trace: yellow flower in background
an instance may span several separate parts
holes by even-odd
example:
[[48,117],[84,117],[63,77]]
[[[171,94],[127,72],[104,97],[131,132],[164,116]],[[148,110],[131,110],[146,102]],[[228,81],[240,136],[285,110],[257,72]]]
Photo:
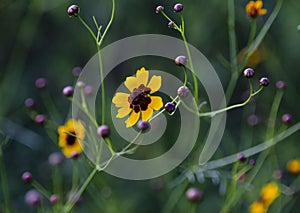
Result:
[[263,203],[259,201],[256,201],[252,203],[249,208],[249,212],[252,213],[265,213],[267,210],[264,204],[265,203]]
[[299,174],[300,172],[300,159],[292,159],[294,160],[290,160],[287,164],[286,168],[288,172],[295,174]]
[[59,145],[62,149],[63,154],[67,157],[72,157],[73,154],[77,153],[81,153],[83,149],[83,145],[82,141],[85,135],[84,127],[80,121],[77,121],[73,119],[69,119],[66,124],[58,128],[59,138]]
[[265,205],[267,208],[280,194],[279,188],[278,186],[275,182],[271,182],[264,186],[261,191],[261,200]]
[[159,110],[163,105],[162,98],[158,96],[149,96],[159,90],[161,86],[161,76],[153,76],[148,84],[149,72],[143,67],[136,72],[136,77],[130,76],[132,77],[127,77],[124,83],[127,88],[131,94],[119,92],[117,92],[112,101],[118,109],[117,118],[122,118],[128,115],[130,116],[125,122],[127,128],[132,126],[137,123],[140,117],[144,121],[148,121],[152,116],[154,110]]
[[247,15],[253,18],[256,18],[257,16],[261,16],[267,13],[267,10],[262,8],[263,4],[264,3],[260,0],[256,0],[258,1],[253,2],[255,1],[250,1],[246,6],[246,11]]

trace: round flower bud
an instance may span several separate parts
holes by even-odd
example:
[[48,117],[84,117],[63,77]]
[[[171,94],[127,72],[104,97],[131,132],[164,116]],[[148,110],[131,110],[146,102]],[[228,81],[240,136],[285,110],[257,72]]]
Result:
[[178,4],[175,4],[173,9],[174,9],[175,12],[181,12],[183,9],[183,5],[180,3],[176,3]]
[[297,29],[300,33],[300,25],[299,26],[298,24]]
[[256,160],[255,159],[251,159],[250,158],[249,163],[251,166],[255,166],[256,164]]
[[274,179],[279,180],[281,180],[283,176],[283,171],[281,170],[275,170],[273,173],[273,175]]
[[72,72],[75,77],[77,77],[81,74],[82,70],[82,68],[80,67],[74,67],[72,71]]
[[167,102],[165,105],[165,110],[170,113],[174,112],[175,108],[176,105],[172,102]]
[[291,124],[293,120],[292,115],[288,113],[287,113],[283,115],[282,118],[282,122],[284,122],[286,124]]
[[31,173],[29,172],[24,172],[22,175],[22,179],[24,183],[31,183],[33,178]]
[[276,84],[276,87],[281,90],[287,89],[286,88],[286,83],[282,81],[278,81]]
[[79,152],[76,151],[72,152],[71,157],[71,158],[76,160],[77,159],[79,158],[80,154]]
[[45,115],[41,114],[37,114],[39,115],[36,115],[35,120],[36,123],[42,125],[47,121],[45,120],[47,120]]
[[269,85],[270,81],[267,77],[264,77],[260,79],[260,85],[265,87]]
[[59,152],[53,152],[55,153],[51,153],[48,157],[48,163],[52,166],[58,166],[62,164],[64,160],[64,159],[63,155]]
[[174,61],[177,66],[185,66],[187,62],[187,57],[182,55],[183,56],[180,56],[176,57]]
[[196,202],[201,200],[203,196],[202,190],[201,192],[198,188],[192,187],[193,188],[189,188],[186,192],[186,196],[189,201]]
[[35,86],[39,89],[41,89],[46,88],[47,84],[48,84],[46,79],[44,78],[38,78],[35,82]]
[[109,136],[110,134],[110,130],[108,126],[106,125],[101,125],[97,130],[97,134],[103,138],[105,138]]
[[80,11],[80,9],[78,5],[72,5],[68,8],[67,12],[70,17],[73,17],[71,16],[77,17]]
[[140,120],[137,124],[138,129],[142,130],[143,131],[147,130],[150,126],[150,123],[149,122]]
[[251,126],[255,126],[259,124],[259,117],[258,116],[253,114],[254,115],[250,115],[247,120],[249,125]]
[[67,86],[63,88],[63,95],[67,97],[72,97],[72,96],[74,92],[74,88],[71,86]]
[[49,200],[52,205],[56,204],[59,200],[59,196],[55,194],[51,195]]
[[37,190],[33,189],[29,191],[25,194],[25,203],[30,206],[35,207],[39,206],[41,202],[42,198],[41,194],[37,191]]
[[182,86],[178,88],[177,92],[178,96],[184,98],[182,97],[187,97],[189,95],[190,91],[188,88],[189,87],[183,86]]
[[170,28],[174,28],[174,22],[172,21],[171,20],[168,24],[169,29]]
[[27,98],[25,101],[25,106],[29,109],[33,109],[35,105],[35,101],[31,98]]
[[82,81],[78,81],[76,84],[77,87],[81,88],[85,87],[85,83]]
[[86,95],[91,95],[93,92],[93,87],[88,85],[86,87],[85,85],[84,92]]
[[157,6],[156,9],[156,13],[158,13],[164,10],[164,7],[162,6]]
[[246,158],[244,154],[243,153],[239,153],[237,156],[238,161],[243,162],[247,161],[246,160]]
[[244,77],[248,78],[252,78],[253,77],[255,73],[253,69],[252,68],[248,68],[244,70],[243,73]]

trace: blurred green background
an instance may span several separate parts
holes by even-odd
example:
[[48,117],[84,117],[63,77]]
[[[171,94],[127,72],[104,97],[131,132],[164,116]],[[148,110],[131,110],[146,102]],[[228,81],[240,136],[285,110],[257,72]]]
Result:
[[[23,184],[20,177],[24,171],[30,170],[36,179],[49,188],[51,187],[51,170],[47,163],[49,153],[60,150],[49,138],[42,127],[37,125],[29,116],[24,106],[25,99],[29,97],[36,99],[38,112],[48,114],[42,102],[41,93],[35,86],[35,80],[40,77],[48,78],[47,89],[59,111],[59,125],[63,124],[68,115],[70,103],[61,93],[64,86],[74,84],[77,78],[72,75],[72,69],[77,66],[83,67],[96,52],[96,48],[89,34],[76,18],[70,18],[66,12],[69,5],[76,3],[81,7],[81,17],[92,26],[92,16],[95,16],[99,23],[105,26],[110,17],[111,1],[86,1],[30,0],[16,1],[0,0],[0,7],[1,44],[0,59],[0,131],[13,139],[3,149],[3,160],[7,173],[13,212],[35,212],[35,209],[28,208],[24,202],[24,193],[32,187]],[[299,73],[300,61],[300,32],[296,30],[300,22],[300,7],[299,0],[286,0],[277,18],[263,42],[261,49],[265,55],[255,69],[257,79],[263,76],[268,76],[272,84],[260,94],[251,105],[228,113],[226,132],[221,145],[214,158],[224,157],[250,145],[244,142],[251,136],[254,144],[262,143],[268,114],[276,91],[275,82],[282,79],[288,85],[279,111],[278,124],[280,126],[280,116],[287,112],[292,114],[296,123],[300,115],[299,106],[300,77]],[[127,181],[105,174],[99,175],[89,188],[75,212],[121,212],[160,212],[174,191],[168,186],[180,173],[182,169],[177,170],[156,180],[146,181]],[[223,67],[219,61],[221,54],[224,58],[229,59],[229,50],[227,18],[227,1],[208,1],[200,0],[195,2],[183,1],[186,24],[186,33],[189,43],[195,46],[211,61],[226,89],[231,73]],[[164,5],[166,12],[179,21],[171,9],[176,2],[164,1],[140,1],[136,0],[122,1],[117,0],[115,20],[104,42],[104,46],[128,36],[143,34],[162,34],[179,37],[178,33],[167,27],[167,21],[160,15],[155,13],[156,5]],[[236,0],[236,29],[239,52],[246,46],[251,23],[245,12],[246,0]],[[217,212],[223,198],[218,192],[218,187],[211,184],[192,183],[202,188],[205,194],[205,199],[199,206],[199,210],[205,209],[209,212]],[[289,158],[300,157],[298,133],[277,146],[278,152],[279,165],[283,167]],[[169,62],[157,63],[157,59],[151,58],[143,64],[135,63],[121,67],[127,75],[132,75],[140,66],[145,66],[149,69],[178,70]],[[247,82],[241,77],[229,103],[235,103],[244,100]],[[63,167],[64,182],[67,187],[70,183],[72,161],[67,161]],[[174,199],[174,204],[179,203],[175,212],[182,212],[191,206],[182,195],[178,200]],[[258,114],[261,123],[254,127],[248,127],[247,117],[252,114]],[[271,11],[277,1],[264,1],[264,7]],[[263,25],[270,13],[258,19],[258,29]],[[270,171],[266,169],[261,175],[259,180],[270,177]],[[196,164],[198,152],[190,157],[189,162]],[[84,165],[82,177],[84,178],[89,167]],[[106,90],[115,89],[116,85],[112,84]],[[3,203],[3,196],[0,192],[0,203]],[[166,137],[173,136],[170,129]],[[199,141],[205,137],[205,130],[204,135],[199,137]],[[125,79],[117,78],[120,83]],[[208,126],[204,121],[204,130]],[[297,209],[297,205],[291,209]]]

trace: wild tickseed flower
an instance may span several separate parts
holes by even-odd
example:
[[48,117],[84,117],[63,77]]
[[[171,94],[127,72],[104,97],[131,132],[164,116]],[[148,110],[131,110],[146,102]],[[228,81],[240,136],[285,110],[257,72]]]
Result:
[[188,87],[184,86],[182,86],[178,88],[177,92],[178,96],[182,98],[187,97],[190,93],[190,89],[189,91]]
[[260,85],[264,86],[265,87],[269,85],[270,81],[267,77],[264,77],[260,79]]
[[264,206],[269,207],[274,200],[280,195],[280,193],[278,185],[274,182],[270,182],[262,188],[261,193],[261,201],[266,205]]
[[67,97],[69,97],[73,96],[74,90],[75,89],[71,86],[67,86],[63,88],[63,95]]
[[250,1],[246,6],[246,12],[248,16],[252,18],[256,18],[257,16],[261,16],[267,13],[267,10],[266,9],[262,9],[263,3],[261,0],[256,0],[258,1],[253,2],[255,1]]
[[109,136],[110,132],[110,130],[108,126],[106,125],[101,125],[97,130],[97,134],[103,138],[105,138]]
[[164,7],[162,6],[157,6],[156,9],[156,13],[158,13],[164,10]]
[[176,3],[178,4],[175,4],[173,9],[174,9],[175,12],[181,12],[183,9],[183,5],[180,3]]
[[253,77],[255,73],[253,69],[252,68],[248,68],[244,70],[243,73],[244,77],[248,78],[252,78]]
[[38,78],[35,82],[35,86],[39,89],[43,89],[43,88],[47,87],[48,82],[47,81],[45,78]]
[[127,88],[131,93],[131,94],[120,92],[116,93],[112,101],[118,109],[119,107],[118,114],[115,116],[118,118],[122,118],[130,114],[128,119],[125,121],[126,127],[130,127],[137,123],[140,117],[144,121],[148,121],[152,116],[154,110],[159,110],[163,105],[162,98],[158,96],[149,96],[159,90],[161,86],[161,76],[153,76],[148,84],[149,72],[143,67],[136,71],[136,77],[130,76],[132,77],[127,77],[124,83]]
[[80,11],[80,9],[78,5],[72,5],[68,8],[67,12],[70,17],[77,17]]
[[33,179],[32,174],[29,172],[24,172],[22,175],[22,179],[24,183],[31,183]]
[[149,122],[140,120],[137,124],[138,129],[142,130],[143,131],[147,130],[150,126]]
[[259,201],[256,201],[252,203],[249,208],[249,212],[252,213],[266,213],[267,209],[264,204],[265,203],[263,203]]
[[187,62],[187,57],[182,55],[177,57],[176,57],[174,61],[177,66],[185,66]]
[[25,203],[30,206],[36,207],[40,205],[42,198],[41,194],[37,191],[37,190],[33,189],[29,191],[25,194]]
[[286,124],[291,124],[293,120],[293,118],[291,114],[287,113],[283,115],[282,118],[282,122],[284,122]]
[[288,162],[286,167],[287,171],[293,174],[299,174],[300,172],[300,159],[294,159],[292,160],[291,160]]
[[201,192],[198,188],[192,187],[193,188],[189,188],[186,192],[186,197],[189,201],[196,202],[201,200],[203,196],[202,190]]
[[59,145],[62,149],[63,154],[67,157],[70,158],[75,153],[81,153],[83,149],[83,140],[85,135],[85,131],[83,126],[81,122],[73,119],[70,119],[64,126],[60,126],[58,129],[59,137]]

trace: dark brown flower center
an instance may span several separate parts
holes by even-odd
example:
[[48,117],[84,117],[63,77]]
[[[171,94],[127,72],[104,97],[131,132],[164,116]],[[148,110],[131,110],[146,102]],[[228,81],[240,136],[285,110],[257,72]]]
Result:
[[146,88],[144,84],[141,84],[138,88],[134,88],[131,94],[128,98],[128,102],[130,103],[130,108],[131,108],[137,113],[142,110],[143,111],[147,110],[148,106],[151,102],[151,98],[149,96],[151,89],[147,87]]
[[70,134],[67,134],[67,138],[66,139],[67,145],[73,145],[75,143],[76,139],[77,138],[73,135],[76,135],[75,132],[70,132]]
[[258,15],[258,9],[256,7],[252,7],[250,11],[250,16],[254,18]]

